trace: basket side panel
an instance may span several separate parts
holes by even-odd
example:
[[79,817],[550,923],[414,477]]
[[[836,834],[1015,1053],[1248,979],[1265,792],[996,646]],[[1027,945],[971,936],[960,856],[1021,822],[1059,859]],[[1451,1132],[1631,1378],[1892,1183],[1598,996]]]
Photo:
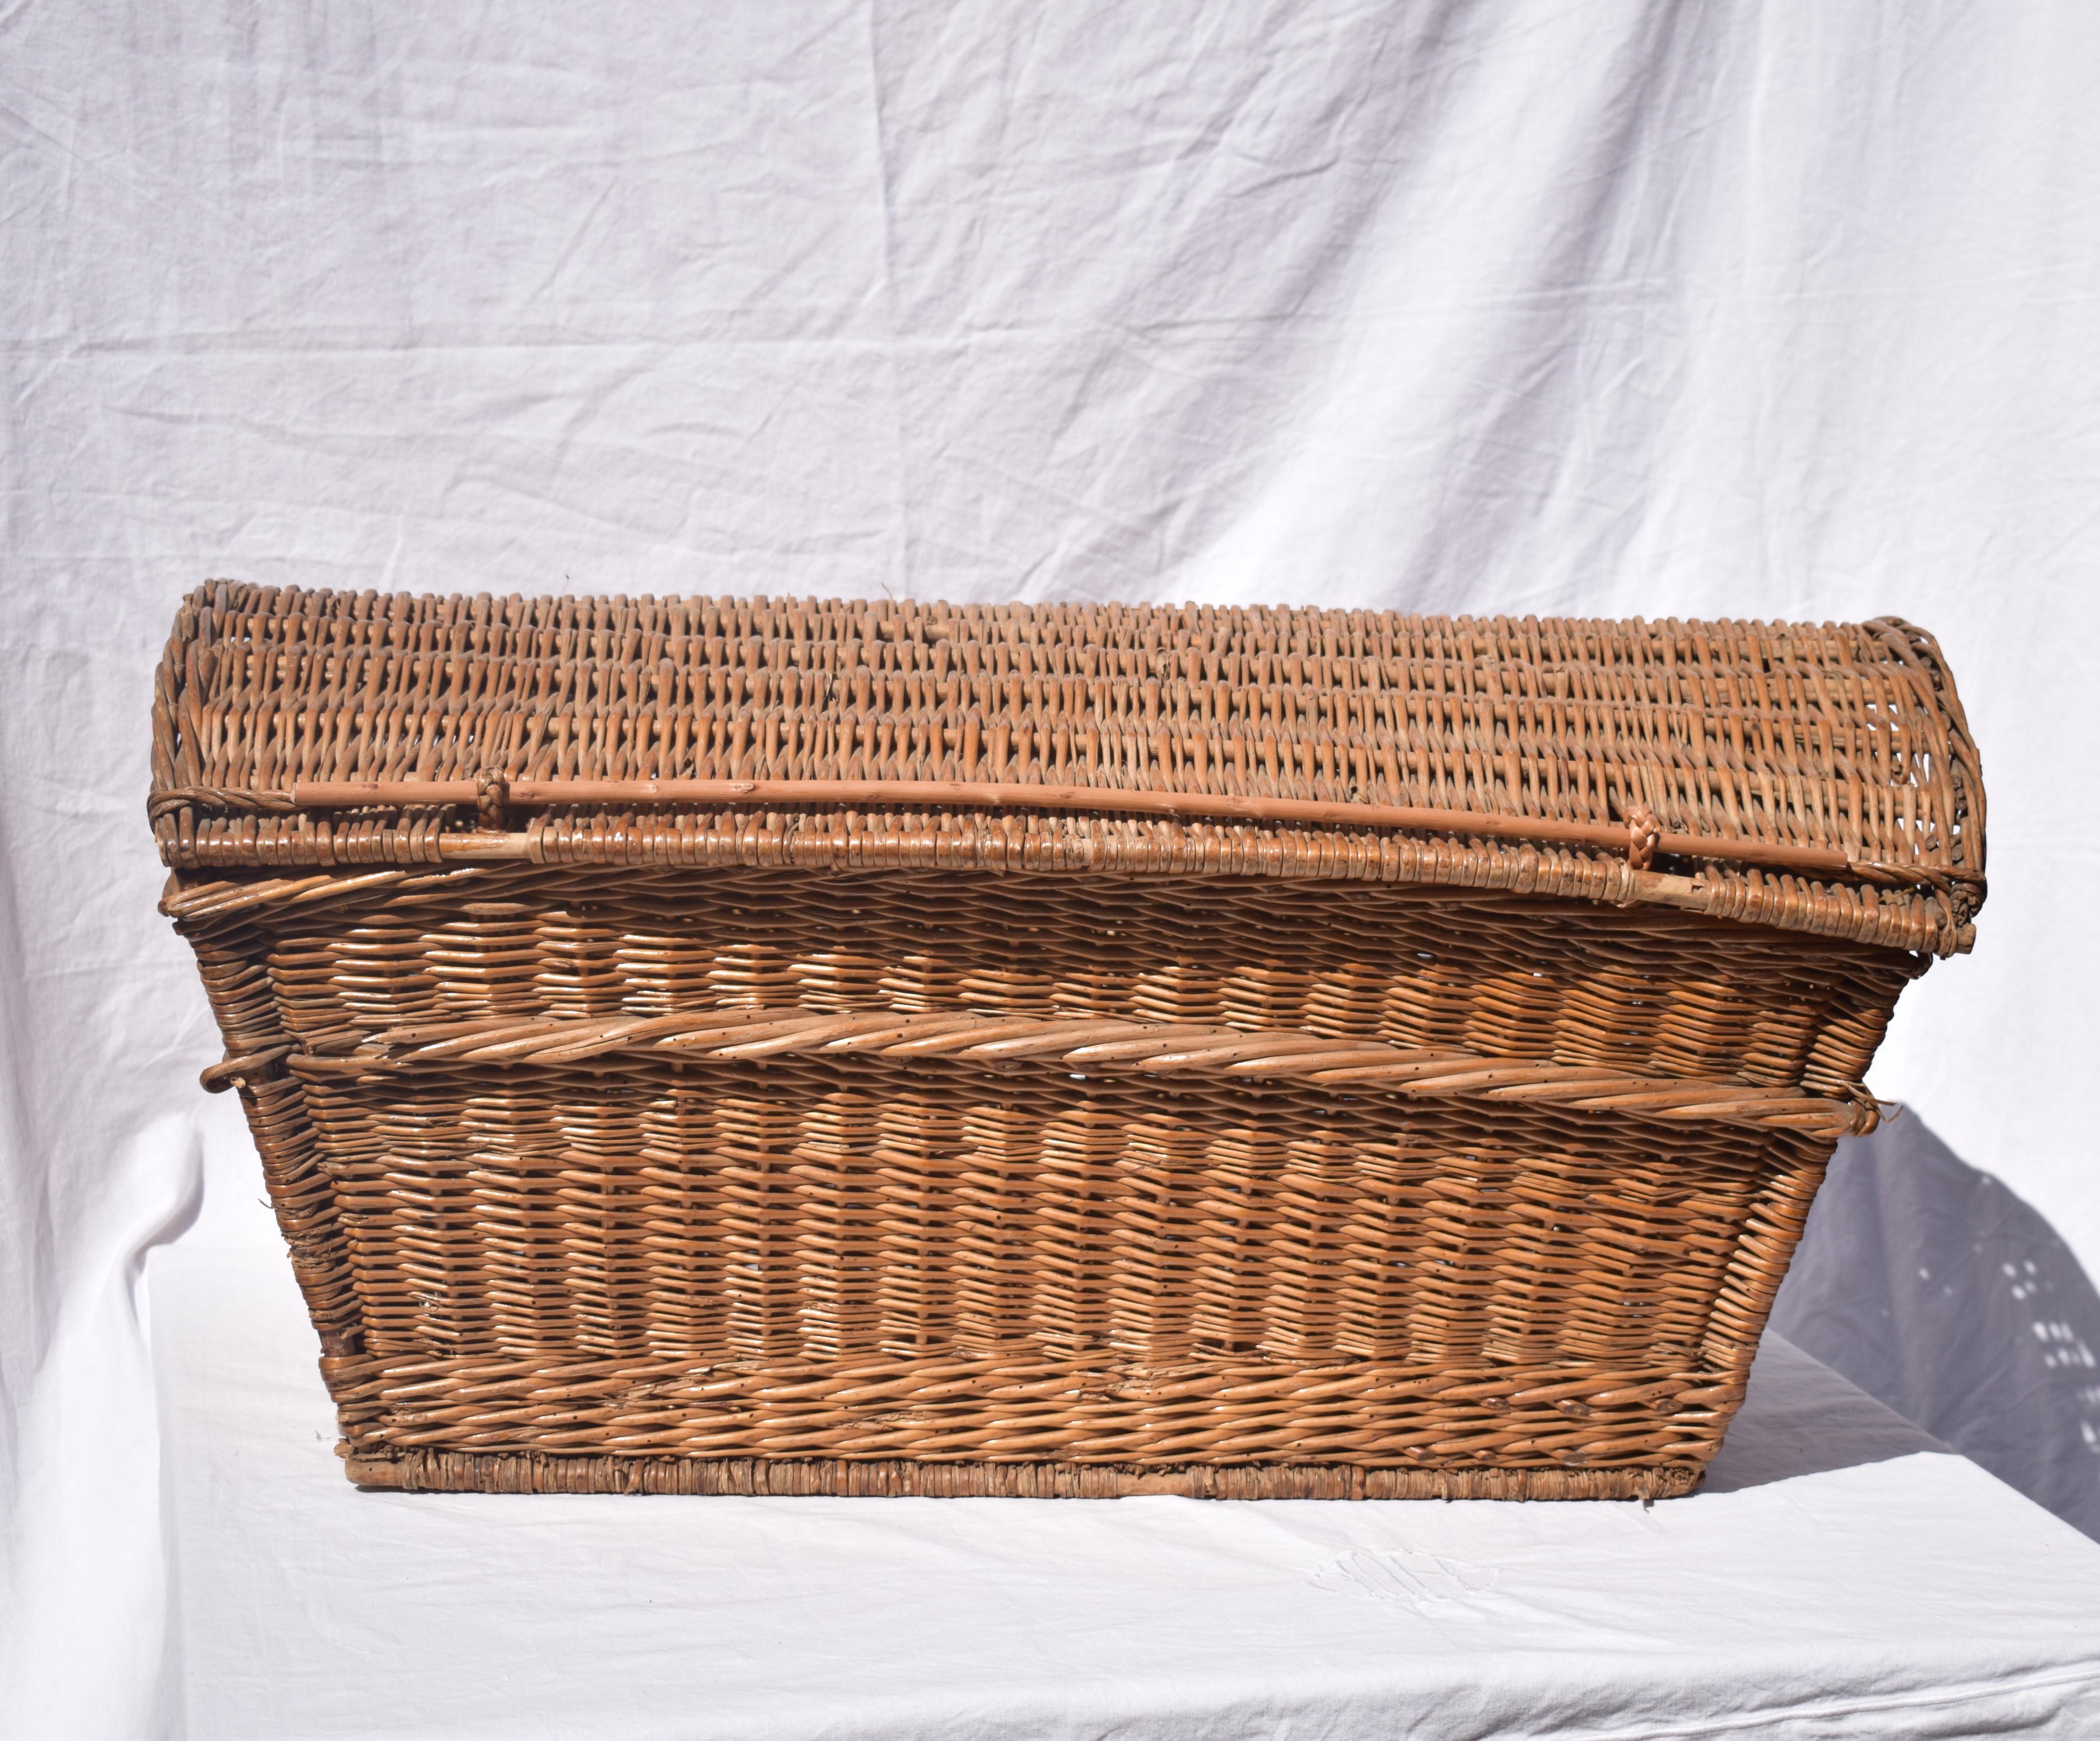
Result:
[[325,1362],[354,1452],[797,1457],[1170,1467],[1273,1461],[1401,1468],[1660,1466],[1704,1462],[1725,1426],[1825,1151],[1789,1135],[1285,1090],[1070,1079],[1064,1073],[798,1060],[765,1064],[455,1071],[309,1087],[364,1315],[364,1354]]
[[253,915],[235,949],[266,974],[275,1014],[255,1013],[309,1051],[338,1050],[388,1029],[498,1018],[578,1020],[742,1007],[820,1012],[968,1010],[1021,1017],[1101,1016],[1308,1034],[1678,1078],[1723,1080],[1842,1098],[1863,1078],[1901,989],[1926,966],[1922,957],[1648,909],[1625,912],[1485,891],[1218,878],[1118,878],[898,871],[844,875],[790,869],[645,872],[580,866],[404,876],[319,901],[311,889]]
[[326,1355],[352,1352],[362,1347],[362,1303],[355,1289],[332,1183],[316,1163],[317,1132],[304,1086],[285,1070],[280,1060],[297,1043],[270,984],[266,966],[269,945],[266,933],[247,923],[235,923],[191,936],[205,990],[230,1060],[255,1060],[233,1079],[261,1163],[264,1182],[309,1315]]
[[1413,1043],[1439,1040],[1579,1063],[1622,1060],[1819,1087],[1863,1069],[1912,959],[1647,913],[1617,927],[1542,903],[1359,886],[1317,892],[1207,882],[1127,885],[1112,902],[1076,879],[531,870],[405,874],[213,896],[218,916],[188,920],[342,1416],[354,1478],[377,1484],[668,1491],[862,1491],[847,1468],[1006,1470],[1006,1474],[885,1475],[884,1491],[1241,1491],[1217,1472],[1281,1470],[1270,1492],[1489,1492],[1502,1474],[1542,1496],[1681,1491],[1720,1442],[1829,1148],[1798,1133],[1476,1099],[1424,1102],[1344,1088],[871,1057],[364,1064],[373,1037],[421,1022],[643,1020],[684,1008],[1118,1014]]

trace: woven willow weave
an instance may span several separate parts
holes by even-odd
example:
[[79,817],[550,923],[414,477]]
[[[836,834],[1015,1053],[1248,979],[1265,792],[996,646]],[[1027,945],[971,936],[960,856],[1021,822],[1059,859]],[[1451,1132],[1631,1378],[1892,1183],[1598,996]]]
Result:
[[367,1486],[514,1490],[1277,1496],[1674,1495],[1695,1484],[1740,1401],[1756,1341],[1835,1140],[1875,1120],[1863,1079],[1904,984],[1970,941],[1983,890],[1983,790],[1961,707],[1933,641],[1912,626],[1457,620],[1334,612],[721,600],[417,598],[214,584],[182,607],[156,694],[152,823],[227,1051],[205,1085],[239,1089],[321,1347],[351,1479]]

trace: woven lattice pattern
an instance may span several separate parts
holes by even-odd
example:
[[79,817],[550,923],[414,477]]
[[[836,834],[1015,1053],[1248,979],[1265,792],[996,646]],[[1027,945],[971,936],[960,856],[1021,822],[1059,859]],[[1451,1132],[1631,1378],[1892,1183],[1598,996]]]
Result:
[[[1861,626],[1432,619],[1379,613],[1071,606],[964,607],[884,602],[436,598],[220,586],[185,606],[157,707],[157,788],[276,790],[303,781],[523,778],[966,780],[1371,802],[1605,823],[1650,812],[1665,831],[1828,847],[1860,862],[1921,867],[1943,878],[1934,897],[1843,890],[1768,889],[1757,872],[1709,871],[1710,910],[1913,947],[1953,949],[1981,894],[1983,793],[1964,716],[1930,636],[1893,619]],[[171,862],[204,866],[435,860],[433,835],[460,822],[448,813],[316,819],[249,814],[163,818],[161,843]],[[1114,818],[1043,820],[1039,857],[1089,857],[1096,841],[1114,841],[1119,869],[1197,869],[1250,853],[1249,830],[1194,830],[1194,841]],[[1406,865],[1409,878],[1463,882],[1538,877],[1482,846]],[[664,831],[631,816],[616,827],[567,831],[570,852],[624,859],[629,836]],[[1348,874],[1300,833],[1269,830],[1294,875]],[[831,830],[896,839],[927,825],[869,817]],[[686,818],[692,833],[742,839],[752,818]],[[1572,866],[1548,862],[1545,878],[1581,880]]]
[[1408,1468],[1662,1469],[1702,1457],[1741,1394],[1741,1373],[1820,1173],[1823,1147],[1780,1134],[1661,1132],[1635,1119],[1289,1091],[975,1071],[790,1062],[617,1071],[452,1069],[377,1082],[296,1072],[311,1132],[302,1173],[326,1183],[337,1274],[360,1349],[326,1362],[355,1455],[415,1450],[545,1454],[765,1455],[1159,1466],[1263,1460]]
[[[1639,1124],[1553,1112],[1101,1078],[1078,1087],[1065,1073],[788,1061],[667,1070],[444,1072],[361,1084],[311,1078],[308,1099],[332,1167],[368,1357],[461,1353],[557,1365],[567,1357],[759,1364],[987,1356],[1024,1348],[1039,1361],[1109,1356],[1145,1370],[1235,1353],[1295,1362],[1545,1364],[1573,1358],[1626,1375],[1726,1362],[1745,1341],[1741,1311],[1716,1302],[1752,1206],[1767,1208],[1775,1176],[1812,1170],[1780,1135],[1745,1145],[1732,1133],[1676,1134],[1632,1166],[1619,1151]],[[734,1426],[662,1422],[653,1437],[667,1448],[734,1432]],[[573,1276],[539,1262],[540,1246],[567,1254]],[[915,1455],[932,1448],[913,1440],[870,1449]],[[1240,1426],[1213,1420],[1203,1431],[1229,1442]]]
[[801,601],[416,598],[223,587],[196,607],[196,663],[179,668],[196,723],[181,784],[276,787],[301,778],[470,776],[485,767],[536,775],[1028,778],[1164,790],[1190,786],[1607,819],[1636,800],[1688,831],[1812,840],[1864,857],[1964,866],[1974,767],[1930,640],[1901,627],[1429,619],[1375,613],[1057,606],[992,607]]
[[1098,1017],[1350,1038],[1671,1078],[1726,1080],[1842,1098],[1864,1078],[1896,996],[1919,963],[1889,951],[1736,928],[1668,911],[1639,910],[1600,928],[1593,907],[1418,888],[1168,878],[1099,880],[1023,875],[993,878],[918,872],[846,876],[734,869],[695,877],[592,870],[567,874],[558,908],[546,908],[544,878],[523,870],[483,877],[474,899],[388,898],[382,888],[308,927],[300,910],[258,915],[232,959],[267,959],[234,1024],[240,1053],[294,1040],[306,1051],[345,1051],[388,1029],[507,1018],[573,1021],[741,1007],[817,1012],[965,1011],[1024,1018]]
[[[1833,1140],[1873,1121],[1863,1079],[1903,985],[1974,933],[1983,802],[1959,705],[1929,638],[1908,628],[1440,621],[1358,614],[683,601],[407,600],[219,587],[183,607],[156,706],[156,831],[177,876],[163,905],[194,945],[228,1052],[206,1083],[240,1089],[360,1483],[532,1491],[1581,1496],[1686,1492],[1718,1443]],[[1401,826],[1145,818],[1051,809],[605,802],[516,807],[514,781],[832,778],[1209,792],[1612,822],[1618,852]],[[1720,861],[1650,868],[1641,831],[1838,848],[1827,879]],[[325,796],[326,782],[466,781],[474,803]]]

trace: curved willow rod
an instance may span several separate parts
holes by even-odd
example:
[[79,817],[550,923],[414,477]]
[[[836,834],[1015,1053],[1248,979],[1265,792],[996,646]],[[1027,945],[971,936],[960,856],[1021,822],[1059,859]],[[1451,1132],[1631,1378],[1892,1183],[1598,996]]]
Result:
[[1934,875],[1933,866],[1856,863],[1837,848],[1659,831],[1638,817],[1617,825],[1448,809],[1011,782],[808,779],[490,780],[298,782],[287,789],[197,788],[157,793],[153,809],[161,813],[184,803],[271,811],[383,805],[477,805],[486,817],[507,809],[537,809],[572,804],[844,805],[1128,813],[1189,819],[1290,824],[1320,827],[1393,828],[1628,852],[1643,865],[1649,853],[1706,859],[1823,875],[1910,879]]

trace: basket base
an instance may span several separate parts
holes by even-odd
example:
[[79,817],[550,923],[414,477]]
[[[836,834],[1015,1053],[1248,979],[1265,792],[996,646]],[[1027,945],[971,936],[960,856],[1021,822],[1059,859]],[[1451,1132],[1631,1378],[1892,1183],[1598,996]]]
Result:
[[399,1491],[716,1495],[1069,1498],[1098,1499],[1146,1494],[1172,1494],[1217,1500],[1316,1499],[1650,1500],[1687,1495],[1704,1475],[1703,1466],[1688,1464],[1582,1470],[1507,1468],[1395,1469],[1341,1465],[1196,1465],[1159,1468],[1036,1461],[978,1463],[838,1459],[686,1458],[465,1452],[415,1449],[394,1456],[350,1455],[346,1466],[349,1479],[360,1488]]

